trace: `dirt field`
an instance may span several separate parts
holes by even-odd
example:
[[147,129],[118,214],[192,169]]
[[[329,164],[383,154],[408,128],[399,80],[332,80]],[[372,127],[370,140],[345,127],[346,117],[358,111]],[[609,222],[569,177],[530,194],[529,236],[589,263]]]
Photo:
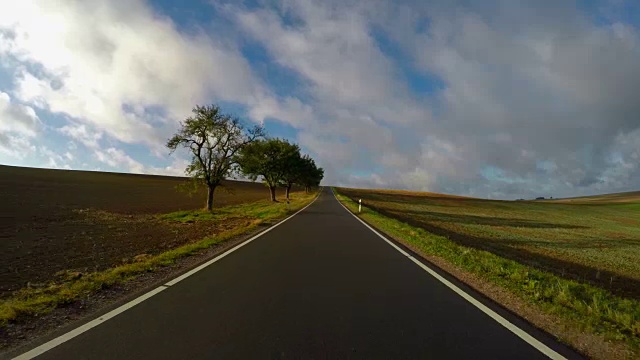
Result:
[[383,214],[424,229],[432,233],[444,236],[463,245],[483,249],[565,277],[591,283],[620,295],[640,298],[640,201],[637,197],[638,193],[620,194],[559,201],[496,201],[454,197],[447,195],[427,193],[397,192],[382,190],[342,189],[338,191],[354,200],[363,199],[363,204]]
[[[0,298],[25,285],[42,283],[52,279],[55,273],[62,270],[91,271],[104,269],[143,253],[154,254],[219,232],[245,219],[240,218],[228,219],[222,224],[212,225],[206,222],[183,224],[159,219],[155,214],[202,208],[206,199],[204,191],[191,197],[175,189],[177,185],[185,182],[185,178],[93,172],[40,169],[0,166],[0,287]],[[216,190],[214,208],[268,199],[268,190],[260,183],[229,181],[225,184],[232,194],[220,189]]]

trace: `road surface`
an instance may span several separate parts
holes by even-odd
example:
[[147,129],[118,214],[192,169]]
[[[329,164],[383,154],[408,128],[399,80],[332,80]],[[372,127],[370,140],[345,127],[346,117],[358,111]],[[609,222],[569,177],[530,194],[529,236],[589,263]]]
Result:
[[[200,271],[171,286],[164,286],[162,291],[99,325],[43,353],[38,359],[334,359],[340,358],[437,359],[544,359],[548,357],[439,281],[379,237],[346,211],[326,188],[314,204],[276,228]],[[573,352],[493,305],[489,306],[550,348],[555,355],[577,358]],[[476,293],[467,292],[484,302]]]

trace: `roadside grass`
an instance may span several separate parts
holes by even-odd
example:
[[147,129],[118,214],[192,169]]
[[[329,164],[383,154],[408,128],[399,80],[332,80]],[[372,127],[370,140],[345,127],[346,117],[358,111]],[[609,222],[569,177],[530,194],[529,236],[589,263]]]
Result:
[[[274,203],[268,200],[262,200],[250,203],[213,209],[211,212],[204,210],[179,211],[157,216],[161,219],[187,223],[197,221],[211,221],[220,220],[225,218],[239,216],[262,219],[268,219],[281,216],[287,213],[287,206],[283,199],[280,203]],[[289,209],[295,209],[296,204],[299,204],[299,196],[306,196],[301,192],[293,192]]]
[[269,201],[261,201],[240,205],[230,206],[218,209],[208,214],[204,211],[199,210],[189,211],[181,211],[158,216],[169,221],[178,221],[182,222],[223,220],[227,217],[241,217],[247,219],[242,225],[222,232],[214,236],[205,238],[153,256],[143,256],[129,263],[102,271],[84,274],[69,272],[61,274],[67,278],[62,281],[52,282],[43,287],[33,288],[27,287],[16,292],[10,297],[0,300],[0,328],[4,327],[11,322],[19,321],[25,318],[44,315],[58,307],[64,306],[86,297],[96,292],[130,280],[141,274],[154,271],[155,269],[173,264],[181,258],[196,254],[210,247],[253,230],[260,225],[266,225],[275,222],[307,205],[316,197],[317,193],[307,194],[300,192],[293,192],[291,196],[290,208],[288,210],[285,203],[273,203]]
[[[490,252],[460,245],[442,236],[434,235],[421,228],[412,226],[395,219],[384,216],[363,205],[363,211],[358,216],[395,239],[406,244],[424,255],[438,257],[460,269],[505,289],[519,298],[532,305],[574,327],[586,332],[601,335],[610,340],[618,340],[627,344],[636,353],[640,352],[640,300],[618,297],[603,289],[586,284],[566,279],[496,255]],[[357,203],[334,188],[337,197],[350,211],[357,213]]]
[[158,218],[165,220],[170,220],[185,223],[189,223],[197,221],[215,220],[218,218],[212,210],[211,212],[204,210],[188,210],[186,211],[179,211],[166,214],[158,215]]

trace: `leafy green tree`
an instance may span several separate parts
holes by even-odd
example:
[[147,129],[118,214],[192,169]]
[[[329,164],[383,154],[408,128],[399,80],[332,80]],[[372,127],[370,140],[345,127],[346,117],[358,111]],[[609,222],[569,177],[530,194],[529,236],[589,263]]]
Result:
[[196,106],[192,109],[193,115],[182,122],[179,131],[165,145],[173,152],[180,147],[188,149],[191,154],[191,161],[184,171],[198,183],[206,186],[208,190],[206,209],[210,211],[213,207],[213,199],[215,190],[227,176],[232,173],[236,165],[239,152],[246,146],[264,136],[264,130],[260,125],[247,129],[240,123],[239,119],[227,114],[223,114],[217,105]]
[[309,185],[308,190],[309,192],[311,189],[311,187],[318,187],[320,184],[324,176],[324,170],[325,169],[316,167],[313,171],[313,174],[312,179]]
[[296,157],[300,157],[300,150],[298,145],[292,144],[285,140],[276,138],[276,139],[261,140],[253,142],[244,147],[241,151],[238,161],[241,171],[250,179],[254,181],[261,177],[265,184],[269,188],[271,201],[276,201],[276,187],[288,180],[286,175],[288,174],[290,166],[295,163]]
[[324,176],[324,170],[317,167],[314,160],[310,156],[306,156],[302,158],[302,163],[303,163],[299,178],[297,179],[297,183],[305,187],[305,192],[310,192],[312,187],[319,185]]
[[282,185],[285,189],[286,193],[286,199],[290,199],[290,192],[293,185],[299,183],[304,176],[304,173],[306,169],[306,163],[308,155],[301,156],[299,149],[296,153],[291,153],[289,157],[285,159],[286,163],[282,181]]

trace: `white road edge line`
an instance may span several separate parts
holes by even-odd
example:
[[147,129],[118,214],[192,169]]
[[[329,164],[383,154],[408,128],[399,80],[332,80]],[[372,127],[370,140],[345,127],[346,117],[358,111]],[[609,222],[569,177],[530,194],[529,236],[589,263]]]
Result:
[[311,206],[320,196],[325,187],[319,190],[318,194],[313,201],[295,213],[267,229],[216,257],[178,277],[142,295],[135,299],[68,332],[22,354],[12,359],[14,360],[23,360],[32,359],[62,344],[118,315],[159,293],[170,288],[172,286],[207,267],[272,230]]
[[557,360],[566,360],[566,358],[518,327],[477,300],[424,264],[403,250],[353,213],[337,199],[336,193],[332,191],[336,200],[345,210],[378,236],[390,245],[408,258],[432,276],[441,282],[456,293],[503,326],[542,353],[552,359]]

